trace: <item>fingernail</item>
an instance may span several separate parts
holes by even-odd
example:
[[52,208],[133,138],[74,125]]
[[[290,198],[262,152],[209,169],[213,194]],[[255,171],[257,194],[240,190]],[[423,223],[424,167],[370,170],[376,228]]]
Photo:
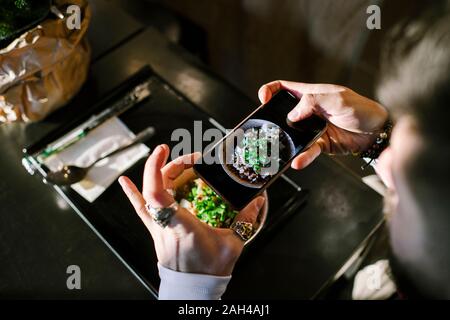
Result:
[[265,198],[263,197],[259,197],[257,201],[256,205],[259,211],[262,208],[265,202]]
[[296,121],[299,115],[299,112],[295,109],[293,109],[288,115],[288,119],[292,121]]
[[159,152],[163,150],[163,145],[158,145],[154,150],[153,152],[155,153]]
[[264,91],[263,91],[260,96],[261,103],[266,103],[268,100],[268,94]]
[[124,177],[122,176],[121,175],[118,179],[118,181],[122,188],[125,188],[126,186],[126,182]]
[[185,162],[188,162],[188,159],[184,159],[183,157],[178,157],[180,158],[175,158],[177,159],[173,160],[173,164],[174,163],[177,165],[185,164]]

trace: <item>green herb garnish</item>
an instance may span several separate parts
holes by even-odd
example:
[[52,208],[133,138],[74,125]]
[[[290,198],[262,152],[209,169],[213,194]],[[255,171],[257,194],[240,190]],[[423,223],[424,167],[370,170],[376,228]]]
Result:
[[244,157],[245,163],[251,167],[255,173],[260,174],[261,172],[261,168],[267,165],[270,161],[268,154],[268,141],[267,137],[262,137],[258,138],[259,133],[259,129],[252,128],[252,134],[244,137],[243,141]]
[[194,181],[190,187],[190,190],[186,196],[186,200],[191,202],[196,212],[196,215],[199,219],[213,227],[222,228],[226,228],[230,227],[238,212],[231,209],[226,202],[208,186],[202,183],[197,183]]

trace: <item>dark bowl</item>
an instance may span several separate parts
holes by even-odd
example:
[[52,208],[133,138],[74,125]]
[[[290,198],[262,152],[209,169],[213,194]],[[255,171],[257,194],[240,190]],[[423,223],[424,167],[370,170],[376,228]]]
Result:
[[[228,152],[228,154],[234,154],[234,143],[227,143],[227,139],[219,148],[219,157],[222,167],[229,177],[240,184],[252,188],[261,188],[266,182],[266,180],[256,182],[252,182],[245,178],[240,176],[236,168],[235,169],[231,163],[227,163],[225,154]],[[287,154],[284,157],[286,161],[295,155],[295,148],[294,144],[292,140],[286,132],[277,125],[269,121],[260,119],[250,119],[243,124],[240,128],[245,132],[252,128],[261,128],[265,124],[278,128],[283,135],[284,146],[288,149],[283,152]]]

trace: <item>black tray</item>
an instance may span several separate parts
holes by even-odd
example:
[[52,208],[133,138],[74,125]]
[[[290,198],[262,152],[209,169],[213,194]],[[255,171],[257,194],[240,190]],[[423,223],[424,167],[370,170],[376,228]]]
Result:
[[[206,113],[196,106],[157,75],[147,66],[112,91],[103,99],[75,120],[53,131],[38,141],[24,148],[24,161],[30,172],[36,172],[44,177],[48,169],[37,161],[36,156],[47,144],[55,140],[88,119],[92,115],[108,107],[137,85],[145,81],[150,80],[151,97],[126,112],[119,117],[133,132],[138,132],[150,125],[155,126],[156,134],[145,143],[151,148],[161,143],[166,143],[172,147],[178,141],[171,141],[171,136],[174,129],[183,127],[193,133],[194,127],[194,121],[202,121],[203,130],[221,126]],[[91,204],[69,187],[53,187],[91,228],[152,293],[156,296],[159,283],[159,278],[156,266],[157,259],[155,254],[151,237],[133,210],[117,182],[115,182],[98,198]],[[269,204],[269,211],[266,223],[264,228],[255,240],[246,250],[241,265],[246,263],[246,256],[259,247],[263,247],[268,239],[282,227],[284,222],[294,213],[299,212],[298,208],[304,204],[308,193],[285,176],[283,176],[268,188]],[[123,174],[131,178],[140,189],[145,158],[141,160]],[[272,192],[272,190],[283,190],[283,192]]]

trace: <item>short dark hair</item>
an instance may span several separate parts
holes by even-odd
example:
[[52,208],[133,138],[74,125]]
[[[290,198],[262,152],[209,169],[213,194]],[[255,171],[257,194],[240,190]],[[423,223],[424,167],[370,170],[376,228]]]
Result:
[[[378,90],[378,96],[381,102],[391,110],[394,117],[409,115],[414,118],[418,133],[425,143],[424,148],[409,162],[405,175],[424,217],[427,241],[426,246],[433,264],[442,281],[430,284],[434,288],[426,292],[422,292],[422,296],[450,298],[450,20],[449,1],[433,1],[433,7],[413,22],[409,21],[400,24],[391,35],[383,55],[382,75]],[[420,289],[417,284],[410,283],[410,287]]]

